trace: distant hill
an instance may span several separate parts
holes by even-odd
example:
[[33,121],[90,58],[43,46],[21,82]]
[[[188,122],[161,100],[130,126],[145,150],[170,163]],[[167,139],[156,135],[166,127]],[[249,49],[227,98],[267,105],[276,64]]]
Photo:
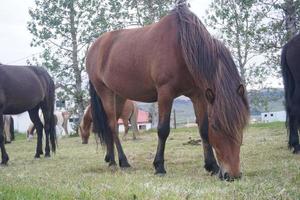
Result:
[[[279,88],[271,88],[273,89],[255,90],[250,90],[248,93],[248,97],[250,105],[250,109],[251,115],[259,115],[263,112],[270,111],[279,111],[284,110],[284,93],[283,89]],[[192,103],[189,98],[183,97],[179,97],[174,100],[173,105],[173,111],[175,108],[176,115],[176,119],[178,126],[183,125],[187,123],[191,123],[195,122],[195,116]],[[139,108],[146,111],[150,111],[151,103],[138,103]],[[263,102],[267,102],[267,105],[262,103],[259,106],[255,105],[255,102],[261,102],[260,98],[264,100]],[[173,118],[173,112],[172,115]]]
[[[276,111],[281,111],[285,109],[284,106],[284,92],[283,88],[269,88],[271,89],[255,90],[250,90],[248,93],[248,97],[250,105],[251,111],[251,115],[261,115],[259,114],[263,112]],[[260,99],[262,99],[261,101],[262,103],[258,103]]]

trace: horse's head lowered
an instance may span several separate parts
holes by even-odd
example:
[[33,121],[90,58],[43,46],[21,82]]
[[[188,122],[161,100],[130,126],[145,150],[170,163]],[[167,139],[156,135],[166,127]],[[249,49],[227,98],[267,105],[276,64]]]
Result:
[[209,142],[213,147],[215,151],[218,162],[220,167],[219,176],[221,179],[230,180],[241,177],[240,164],[240,148],[242,143],[243,135],[243,130],[247,122],[248,105],[247,100],[245,96],[245,89],[243,85],[239,85],[236,89],[232,94],[237,100],[231,102],[231,106],[225,105],[226,103],[230,103],[230,100],[224,100],[218,103],[217,102],[218,94],[213,92],[210,88],[206,90],[206,98],[208,101],[208,138]]

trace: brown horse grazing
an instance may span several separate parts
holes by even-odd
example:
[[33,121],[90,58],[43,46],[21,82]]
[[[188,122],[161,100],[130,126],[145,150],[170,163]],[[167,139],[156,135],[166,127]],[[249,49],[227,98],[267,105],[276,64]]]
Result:
[[[125,132],[123,138],[125,140],[129,130],[129,123],[127,122],[130,122],[133,132],[133,138],[135,141],[136,137],[136,133],[138,133],[137,120],[138,112],[138,108],[136,104],[132,101],[128,100],[125,103],[123,110],[121,114],[120,119],[122,119],[125,128]],[[90,103],[85,110],[84,114],[79,127],[80,133],[82,140],[82,144],[87,144],[90,135],[92,122],[92,115]]]
[[[8,114],[17,114],[28,111],[31,120],[37,129],[38,134],[35,158],[39,158],[42,153],[43,155],[42,144],[43,127],[45,129],[46,137],[45,155],[46,157],[50,156],[49,136],[53,153],[56,147],[55,136],[56,138],[54,120],[54,105],[55,95],[54,91],[55,89],[53,80],[44,68],[31,66],[16,66],[0,65],[0,144],[2,156],[1,164],[7,164],[9,158],[4,146],[3,127],[4,129],[3,120],[3,115]],[[41,122],[38,113],[40,108],[41,108],[45,121],[45,127]]]
[[[212,37],[198,18],[190,11],[185,3],[178,3],[175,9],[157,23],[142,28],[114,31],[106,33],[97,39],[89,50],[86,61],[90,84],[90,91],[94,128],[103,143],[107,145],[109,159],[109,165],[115,165],[114,144],[116,144],[120,167],[130,167],[122,147],[116,130],[117,120],[120,116],[126,99],[147,102],[158,101],[159,116],[158,131],[158,143],[156,155],[153,163],[157,174],[162,174],[166,173],[164,165],[164,152],[166,140],[170,131],[170,116],[173,99],[183,94],[192,100],[203,142],[205,162],[205,169],[213,173],[219,172],[220,179],[232,180],[241,176],[240,169],[240,148],[243,136],[243,129],[247,124],[249,116],[249,107],[244,87],[236,66],[228,49],[220,42]],[[214,148],[219,165],[218,167],[212,148]]]

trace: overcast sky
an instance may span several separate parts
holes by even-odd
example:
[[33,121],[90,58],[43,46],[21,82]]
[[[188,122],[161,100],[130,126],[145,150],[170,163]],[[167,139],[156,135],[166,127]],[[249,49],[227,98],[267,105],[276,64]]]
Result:
[[[34,0],[1,0],[0,13],[0,62],[4,64],[26,64],[26,59],[31,57],[35,54],[39,53],[43,50],[30,47],[31,35],[27,29],[27,22],[31,19],[28,13],[28,9],[34,5]],[[191,8],[199,17],[203,16],[211,0],[190,0]]]

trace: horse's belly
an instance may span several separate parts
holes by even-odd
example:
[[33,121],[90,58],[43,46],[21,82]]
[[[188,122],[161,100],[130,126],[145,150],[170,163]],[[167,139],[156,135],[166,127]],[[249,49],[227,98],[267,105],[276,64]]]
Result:
[[39,86],[28,88],[24,86],[22,87],[23,91],[18,89],[6,91],[4,107],[4,114],[19,114],[26,111],[30,110],[37,106],[44,98],[44,94],[42,89]]
[[3,113],[6,114],[19,114],[25,112],[34,108],[36,106],[33,104],[30,104],[26,105],[22,105],[22,107],[18,106],[12,105],[5,106],[4,111]]
[[148,102],[153,102],[157,101],[157,92],[154,86],[152,88],[151,84],[148,84],[142,81],[137,81],[136,79],[132,79],[128,81],[128,78],[126,81],[122,82],[123,81],[113,82],[107,82],[106,85],[116,93],[122,97],[128,99],[130,99],[135,101]]

